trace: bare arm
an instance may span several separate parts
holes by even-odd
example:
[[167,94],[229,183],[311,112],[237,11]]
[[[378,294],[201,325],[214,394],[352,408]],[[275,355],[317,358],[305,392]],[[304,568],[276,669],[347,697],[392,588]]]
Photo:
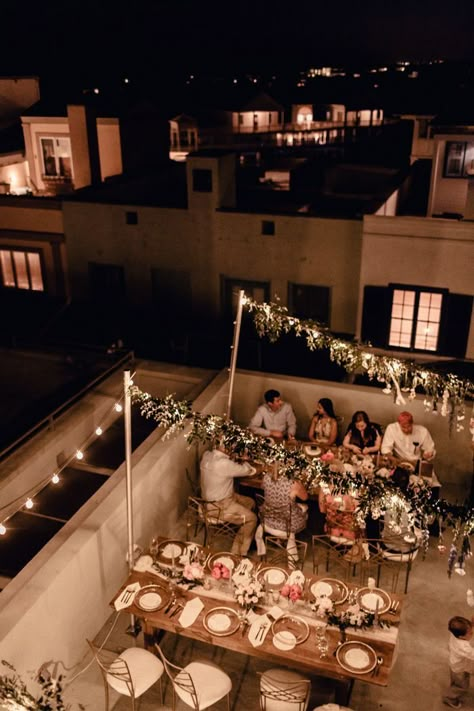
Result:
[[290,497],[293,501],[296,498],[305,501],[308,499],[308,492],[304,486],[299,480],[295,480],[292,484],[290,492]]
[[327,444],[330,445],[334,444],[336,440],[338,431],[337,426],[337,422],[335,419],[331,419],[331,429]]
[[310,426],[308,433],[308,438],[309,436],[310,441],[316,441],[317,438],[315,438],[314,433],[315,429],[316,419],[314,416],[311,421]]

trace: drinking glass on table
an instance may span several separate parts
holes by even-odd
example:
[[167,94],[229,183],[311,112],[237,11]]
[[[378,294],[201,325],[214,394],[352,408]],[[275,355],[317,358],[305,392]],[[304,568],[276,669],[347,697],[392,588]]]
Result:
[[155,560],[158,552],[159,546],[159,542],[157,538],[153,537],[150,543],[149,550],[150,554],[153,559],[154,562]]

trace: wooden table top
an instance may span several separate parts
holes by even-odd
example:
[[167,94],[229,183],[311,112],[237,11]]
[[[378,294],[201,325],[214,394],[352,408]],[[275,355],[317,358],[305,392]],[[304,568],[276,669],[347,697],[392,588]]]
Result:
[[[381,619],[387,619],[392,625],[389,630],[379,628],[367,631],[350,628],[346,630],[346,641],[356,640],[370,644],[378,656],[382,656],[384,661],[380,667],[377,675],[373,676],[371,672],[364,674],[355,674],[345,670],[338,663],[334,653],[341,636],[337,628],[327,627],[327,635],[329,646],[328,657],[320,660],[315,633],[315,619],[308,616],[308,612],[301,615],[310,625],[310,635],[304,643],[296,645],[291,651],[281,651],[273,645],[271,629],[261,647],[253,647],[248,638],[248,627],[243,637],[240,630],[229,636],[219,636],[211,634],[203,625],[203,616],[214,607],[223,605],[238,610],[238,605],[230,596],[226,599],[222,599],[222,593],[214,598],[212,589],[205,591],[199,586],[190,591],[182,590],[182,596],[187,601],[199,596],[205,606],[196,620],[190,627],[184,628],[178,623],[179,613],[171,618],[162,610],[147,613],[134,604],[126,608],[127,613],[131,613],[143,621],[146,644],[152,647],[154,630],[159,629],[228,649],[242,654],[254,656],[271,662],[336,679],[350,678],[381,686],[387,685],[396,650],[400,617],[404,596],[392,594],[391,598],[401,601],[397,615],[380,615]],[[152,584],[167,584],[167,580],[150,572],[141,572],[133,571],[112,601],[111,606],[129,584],[139,582],[141,586]],[[256,607],[256,612],[262,614],[270,607]],[[311,584],[318,579],[325,576],[311,576]],[[290,612],[298,616],[298,606]]]

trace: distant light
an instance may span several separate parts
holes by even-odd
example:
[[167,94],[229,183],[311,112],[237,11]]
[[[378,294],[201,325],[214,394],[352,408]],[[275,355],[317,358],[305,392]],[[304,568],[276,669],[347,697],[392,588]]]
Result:
[[128,84],[129,83],[129,79],[128,78],[124,78],[124,83]]
[[238,80],[234,78],[233,83],[236,84],[237,84]]
[[360,78],[361,74],[360,76],[360,73],[354,73],[353,76],[353,78]]
[[6,528],[3,524],[0,524],[0,535],[5,535],[7,529]]
[[34,504],[31,498],[28,498],[25,503],[25,507],[28,509],[32,509]]
[[194,79],[194,75],[191,74],[189,77],[192,81]]
[[59,474],[54,474],[51,480],[53,484],[55,484],[59,483],[60,479],[58,475]]
[[253,80],[253,83],[257,83],[257,79],[255,77]]
[[76,453],[76,459],[81,460],[84,458],[84,455],[82,451],[81,450],[77,450]]
[[102,428],[101,427],[97,427],[95,431],[95,433],[97,436],[101,436],[103,432]]
[[99,90],[98,88],[94,88],[93,92],[95,93],[93,94],[99,94]]
[[121,404],[120,403],[116,403],[114,407],[115,411],[119,413],[122,412],[123,408]]

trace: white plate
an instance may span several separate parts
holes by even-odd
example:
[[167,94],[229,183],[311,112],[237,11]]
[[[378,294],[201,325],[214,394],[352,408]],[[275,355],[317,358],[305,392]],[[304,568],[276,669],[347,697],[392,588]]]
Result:
[[377,656],[373,648],[364,643],[355,640],[344,643],[337,648],[336,653],[336,659],[342,668],[354,674],[366,674],[372,671],[376,667],[377,661]]
[[166,558],[170,559],[179,557],[182,553],[182,546],[174,543],[166,544],[161,552],[161,555]]
[[321,455],[321,450],[318,446],[306,445],[304,447],[304,451],[307,455],[316,457],[317,456]]
[[216,613],[207,617],[207,624],[209,628],[213,631],[217,632],[221,632],[225,631],[229,629],[231,625],[231,621],[228,615],[221,613]]
[[150,611],[156,609],[160,606],[162,599],[158,593],[154,592],[149,592],[143,594],[140,598],[139,602],[139,606],[146,610]]
[[361,608],[368,612],[372,613],[376,612],[377,604],[378,602],[378,613],[382,614],[389,610],[392,602],[390,595],[385,590],[378,588],[371,589],[367,587],[359,590],[357,594],[357,600]]
[[365,650],[361,649],[354,648],[347,651],[345,658],[345,662],[354,669],[358,669],[367,668],[371,661],[370,656]]
[[319,596],[323,596],[323,595],[328,597],[332,594],[333,590],[332,586],[330,584],[323,581],[315,583],[311,586],[311,592],[315,597]]
[[272,584],[284,584],[286,576],[283,570],[277,569],[270,569],[266,571],[264,576],[265,580]]
[[273,639],[273,643],[276,648],[283,651],[288,651],[292,649],[296,646],[296,638],[294,634],[288,631],[283,630],[274,635]]

